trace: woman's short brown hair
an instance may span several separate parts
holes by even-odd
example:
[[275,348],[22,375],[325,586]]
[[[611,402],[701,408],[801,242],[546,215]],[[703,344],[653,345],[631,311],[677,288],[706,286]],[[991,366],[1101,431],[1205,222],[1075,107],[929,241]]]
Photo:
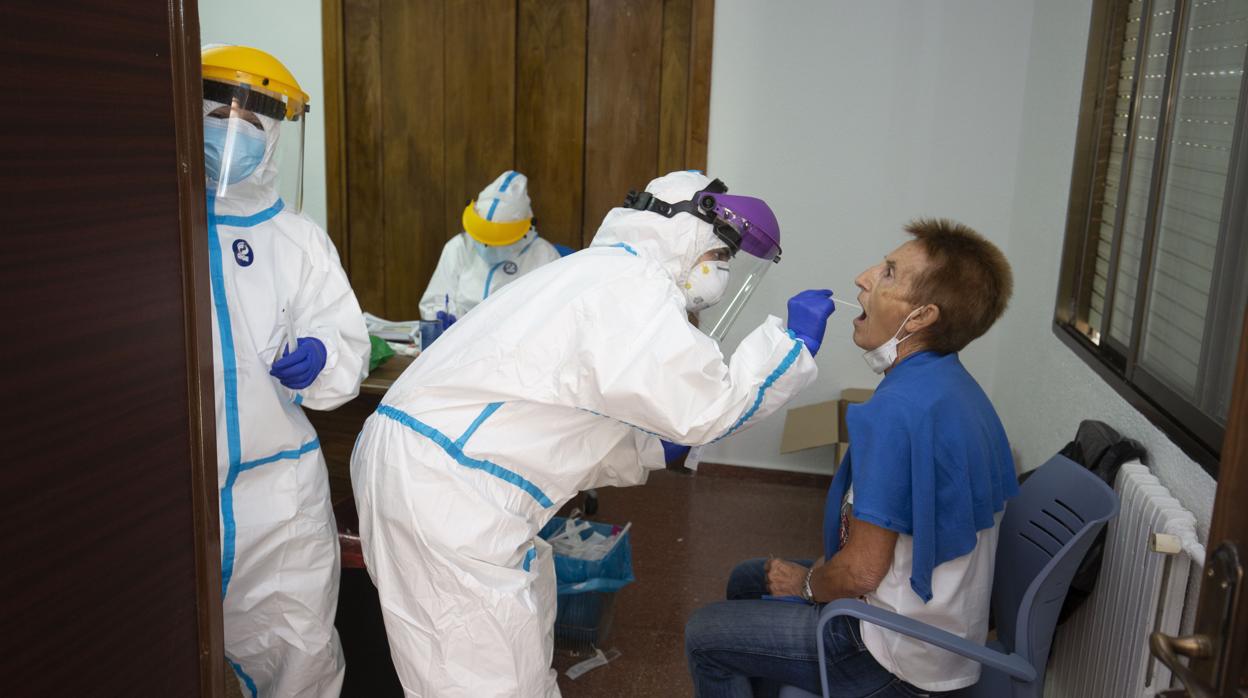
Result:
[[911,301],[917,304],[935,304],[940,310],[939,319],[925,330],[922,340],[927,349],[943,353],[957,352],[987,331],[1005,311],[1013,288],[1012,272],[1006,257],[997,247],[971,228],[951,220],[922,218],[910,222],[905,228],[923,249],[928,259],[928,267],[912,282]]

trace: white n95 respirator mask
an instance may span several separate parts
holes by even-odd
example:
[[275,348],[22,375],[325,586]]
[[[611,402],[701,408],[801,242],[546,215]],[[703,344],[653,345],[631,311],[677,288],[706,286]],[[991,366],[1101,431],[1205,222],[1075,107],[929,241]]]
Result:
[[727,261],[704,261],[696,263],[686,276],[682,289],[686,299],[686,307],[689,312],[698,312],[714,305],[723,297],[730,280],[730,267]]

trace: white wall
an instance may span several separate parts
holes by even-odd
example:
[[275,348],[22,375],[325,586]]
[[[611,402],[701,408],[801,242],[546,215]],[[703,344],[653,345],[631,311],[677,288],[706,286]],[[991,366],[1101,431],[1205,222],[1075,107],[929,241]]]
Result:
[[[768,312],[784,317],[787,298],[804,288],[831,288],[842,298],[856,295],[853,278],[907,238],[900,229],[910,218],[926,215],[955,217],[1006,247],[1012,210],[1031,15],[1031,2],[991,0],[927,3],[898,0],[858,2],[720,0],[716,5],[708,170],[738,193],[762,196],[778,211],[785,254],[735,325],[737,336],[757,325]],[[780,457],[778,453],[784,413],[707,450],[704,461],[829,473],[833,458],[828,447]],[[845,306],[833,316],[819,356],[820,381],[796,400],[801,405],[836,398],[843,387],[873,387],[878,381],[850,340],[855,310]],[[996,329],[967,351],[963,361],[986,388],[991,384],[994,349],[1002,333]]]
[[316,0],[208,0],[200,3],[200,31],[202,44],[222,43],[252,46],[270,53],[283,63],[309,95],[311,111],[306,125],[304,165],[304,211],[322,227],[326,227],[326,203],[323,70],[321,20],[321,3]]
[[1022,132],[1015,182],[1016,188],[1007,255],[1013,260],[1017,286],[1013,304],[997,331],[1003,342],[996,355],[991,394],[1025,470],[1036,467],[1074,434],[1080,419],[1099,419],[1145,444],[1154,472],[1198,519],[1203,537],[1207,536],[1216,482],[1102,380],[1053,335],[1051,325],[1059,271],[1091,3],[1087,0],[1042,0],[1035,3]]
[[[899,225],[916,215],[948,215],[971,225],[1001,246],[1013,264],[1017,287],[1009,310],[993,330],[963,353],[964,362],[993,398],[1024,470],[1036,467],[1072,438],[1081,419],[1100,419],[1146,445],[1154,471],[1195,516],[1207,535],[1216,483],[1052,334],[1052,327],[1091,3],[1087,0],[951,0],[929,3],[883,0],[873,3],[719,0],[716,10],[709,158],[710,174],[723,178],[735,192],[764,196],[778,212],[786,252],[734,329],[737,336],[756,325],[767,312],[783,316],[786,298],[805,287],[829,287],[849,297],[854,276],[904,239]],[[829,448],[779,456],[783,413],[708,450],[705,461],[827,473],[833,465]],[[834,398],[841,388],[876,384],[850,340],[852,308],[834,315],[819,359],[820,379],[796,404]]]

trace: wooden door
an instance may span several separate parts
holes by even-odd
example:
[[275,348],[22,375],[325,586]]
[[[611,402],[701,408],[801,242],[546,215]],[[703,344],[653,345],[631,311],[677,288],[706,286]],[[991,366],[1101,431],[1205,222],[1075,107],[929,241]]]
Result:
[[460,216],[468,201],[503,170],[516,169],[528,175],[538,230],[549,241],[578,249],[589,242],[606,212],[655,176],[677,169],[705,169],[709,99],[713,0],[324,0],[327,124],[328,231],[338,248],[363,308],[392,319],[412,319],[446,240],[461,231]]
[[203,186],[198,16],[195,0],[163,3],[134,0],[85,0],[69,4],[32,0],[6,0],[0,12],[0,84],[7,105],[0,131],[0,311],[5,327],[0,345],[0,512],[0,597],[4,630],[0,640],[0,693],[11,696],[220,696],[223,684],[210,310]]
[[[1241,335],[1231,405],[1218,475],[1218,483],[1205,566],[1202,575],[1194,634],[1177,639],[1155,631],[1149,640],[1153,655],[1173,671],[1179,687],[1161,694],[1168,697],[1189,696],[1196,698],[1234,698],[1248,695],[1248,578],[1245,574],[1245,563],[1248,559],[1248,508],[1244,505],[1248,494],[1248,330]],[[1246,309],[1244,328],[1248,329],[1248,313]]]
[[[1236,547],[1241,565],[1248,564],[1248,436],[1248,331],[1242,331],[1231,406],[1218,474],[1218,484],[1208,548],[1215,555],[1222,544],[1227,541]],[[1248,590],[1241,575],[1238,592],[1238,611],[1231,620],[1230,633],[1221,639],[1228,644],[1223,655],[1226,685],[1222,686],[1222,695],[1233,696],[1248,693]],[[1196,628],[1196,633],[1214,637],[1222,633],[1222,625],[1226,620],[1224,610],[1218,602],[1220,581],[1212,560],[1206,565],[1206,575],[1202,581]],[[1214,662],[1207,660],[1193,663],[1193,668],[1213,685]],[[1242,326],[1248,330],[1248,313]]]

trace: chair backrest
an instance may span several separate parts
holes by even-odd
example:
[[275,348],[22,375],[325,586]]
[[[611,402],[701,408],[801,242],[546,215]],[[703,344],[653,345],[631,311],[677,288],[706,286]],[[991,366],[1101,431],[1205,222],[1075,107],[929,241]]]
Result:
[[1020,495],[1008,504],[1000,528],[996,558],[992,605],[997,624],[998,641],[1009,651],[1019,653],[1043,674],[1058,617],[1072,578],[1080,562],[1105,524],[1119,511],[1118,498],[1112,489],[1093,473],[1063,456],[1057,455],[1044,464],[1023,483]]

